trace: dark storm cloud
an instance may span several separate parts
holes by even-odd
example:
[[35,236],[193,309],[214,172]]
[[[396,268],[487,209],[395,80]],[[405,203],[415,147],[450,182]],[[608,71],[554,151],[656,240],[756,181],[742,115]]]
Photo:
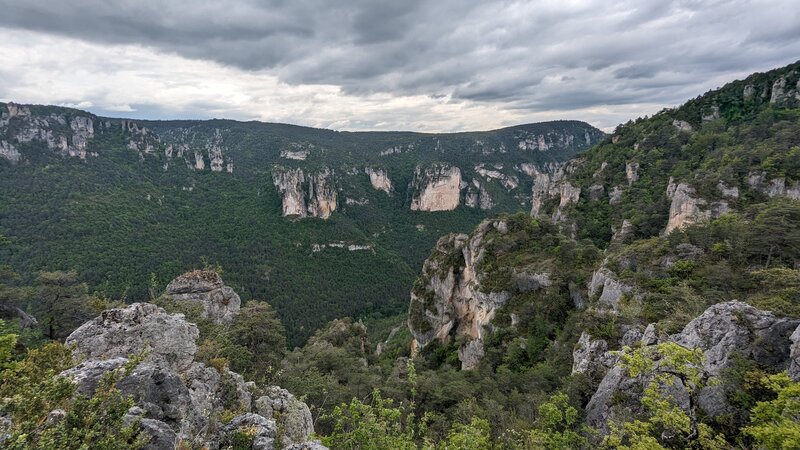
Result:
[[604,1],[538,2],[534,1],[414,0],[300,0],[172,1],[76,0],[67,2],[0,0],[0,27],[26,29],[104,44],[137,44],[195,59],[209,60],[249,71],[268,71],[290,85],[323,84],[339,86],[344,93],[357,96],[378,93],[398,95],[450,96],[453,101],[498,102],[514,109],[556,110],[631,103],[675,104],[710,87],[714,80],[785,64],[800,57],[800,8],[792,1]]

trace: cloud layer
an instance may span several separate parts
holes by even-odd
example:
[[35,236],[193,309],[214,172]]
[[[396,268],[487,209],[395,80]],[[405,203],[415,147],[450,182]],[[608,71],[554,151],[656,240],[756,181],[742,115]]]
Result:
[[793,0],[736,1],[595,1],[349,0],[122,1],[76,0],[68,2],[0,0],[0,99],[83,105],[96,112],[137,117],[221,117],[273,120],[344,129],[403,129],[438,131],[491,128],[525,121],[570,118],[585,120],[607,129],[622,121],[673,105],[748,73],[788,64],[800,57],[800,10]]

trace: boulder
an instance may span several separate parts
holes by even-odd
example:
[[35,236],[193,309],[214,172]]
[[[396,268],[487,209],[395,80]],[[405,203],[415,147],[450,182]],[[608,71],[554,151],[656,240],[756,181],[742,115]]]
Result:
[[240,298],[232,289],[224,284],[221,278],[216,272],[203,270],[196,270],[181,275],[170,282],[166,289],[166,295],[177,301],[197,302],[203,306],[205,316],[217,323],[230,323],[239,312],[241,304]]
[[79,327],[66,340],[66,344],[75,346],[75,357],[82,359],[109,359],[141,354],[146,351],[145,361],[153,362],[178,371],[187,369],[191,365],[197,350],[195,342],[199,335],[197,327],[193,324],[186,322],[182,314],[170,315],[156,305],[145,303],[135,303],[124,308],[117,308],[104,311],[101,315]]
[[248,449],[257,450],[273,450],[277,432],[274,420],[267,419],[257,414],[250,413],[246,413],[235,417],[227,424],[222,428],[216,448],[231,448],[235,442],[238,446],[232,448],[243,448],[237,438],[245,437],[252,442]]
[[[753,361],[768,371],[776,372],[792,368],[791,348],[797,344],[790,336],[800,335],[797,331],[800,320],[775,317],[772,313],[759,310],[743,302],[733,301],[711,306],[702,314],[687,324],[681,332],[669,337],[670,341],[690,349],[698,348],[703,351],[704,357],[702,370],[706,377],[719,377],[736,356]],[[629,377],[621,367],[615,367],[608,371],[586,407],[587,423],[607,433],[609,421],[643,413],[640,402],[644,388],[658,371],[658,362],[655,371],[635,378]],[[744,420],[747,411],[740,411],[728,402],[724,386],[710,383],[698,393],[697,404],[706,415],[713,417],[724,415],[736,421]],[[676,384],[666,392],[674,396],[679,407],[688,409],[688,393],[676,377]],[[648,326],[642,338],[642,345],[652,345],[659,341],[655,328]]]
[[285,447],[305,442],[313,432],[313,420],[310,410],[306,404],[298,400],[290,392],[276,386],[271,386],[266,389],[266,394],[255,401],[255,411],[262,416],[276,421],[279,430],[281,444]]

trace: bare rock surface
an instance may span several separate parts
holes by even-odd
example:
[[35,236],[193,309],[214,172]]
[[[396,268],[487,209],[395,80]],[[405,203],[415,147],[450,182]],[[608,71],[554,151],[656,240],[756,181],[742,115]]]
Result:
[[232,289],[224,284],[222,279],[216,272],[203,270],[196,270],[181,275],[170,282],[166,289],[166,295],[178,301],[196,302],[203,305],[205,316],[218,323],[230,323],[239,312],[241,304],[241,299]]

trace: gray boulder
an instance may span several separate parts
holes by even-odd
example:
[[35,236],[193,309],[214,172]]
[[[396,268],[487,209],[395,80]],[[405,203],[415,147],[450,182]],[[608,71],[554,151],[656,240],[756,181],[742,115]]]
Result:
[[274,419],[277,423],[277,427],[280,432],[281,444],[285,447],[305,442],[313,432],[313,418],[307,405],[297,399],[286,390],[276,386],[271,386],[266,389],[266,394],[255,401],[255,411],[262,416]]
[[792,334],[790,338],[792,342],[790,353],[790,363],[788,371],[791,378],[796,381],[800,381],[800,326],[798,326]]
[[[217,448],[228,448],[234,444],[237,434],[246,436],[251,440],[250,449],[255,450],[273,450],[277,433],[275,421],[253,413],[246,413],[233,418],[230,423],[226,424],[221,431]],[[245,448],[238,445],[236,448]]]
[[230,323],[239,312],[241,304],[240,298],[232,289],[224,284],[221,278],[215,271],[196,270],[184,274],[174,279],[166,288],[166,295],[178,301],[186,301],[200,303],[203,307],[205,316],[217,323]]
[[[772,313],[759,310],[743,302],[733,301],[714,305],[692,321],[678,334],[670,336],[668,340],[690,349],[699,348],[704,352],[703,373],[710,378],[720,376],[736,356],[746,358],[771,371],[781,371],[790,368],[790,347],[797,344],[789,338],[797,334],[800,341],[800,334],[797,330],[800,320],[775,317]],[[643,390],[658,372],[658,363],[655,371],[635,378],[629,377],[621,367],[617,366],[608,371],[586,407],[587,423],[607,433],[609,421],[628,418],[643,412],[640,402]],[[713,418],[724,414],[735,420],[741,420],[746,417],[746,411],[739,411],[728,402],[724,386],[709,384],[697,394],[697,404],[704,413]],[[688,393],[676,378],[676,384],[666,392],[673,396],[681,408],[688,410]],[[659,341],[654,327],[647,327],[642,340],[642,345],[652,345]]]
[[199,335],[197,327],[193,324],[186,322],[181,314],[170,315],[156,305],[144,303],[135,303],[127,307],[105,310],[101,315],[78,328],[66,340],[66,345],[75,345],[75,357],[83,359],[108,359],[129,356],[146,352],[146,361],[159,364],[180,371],[190,367],[197,349],[195,342]]
[[103,375],[108,372],[121,368],[128,362],[128,358],[119,357],[106,360],[89,360],[62,372],[60,376],[70,378],[77,386],[77,392],[84,395],[89,396],[93,395]]

